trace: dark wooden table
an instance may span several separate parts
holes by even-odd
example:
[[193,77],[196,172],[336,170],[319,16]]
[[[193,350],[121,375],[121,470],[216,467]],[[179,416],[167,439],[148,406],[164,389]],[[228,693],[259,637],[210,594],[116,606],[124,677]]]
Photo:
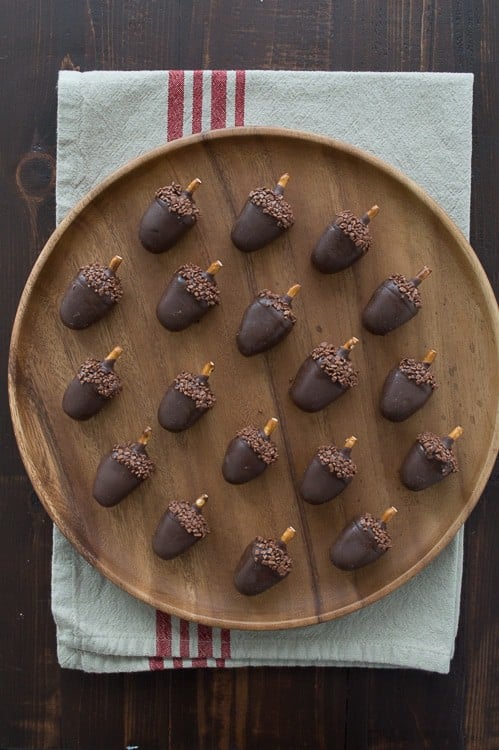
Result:
[[54,227],[54,183],[56,128],[56,77],[61,66],[90,69],[247,68],[406,71],[470,71],[475,73],[471,242],[497,290],[498,182],[499,3],[491,0],[186,0],[1,0],[0,11],[1,158],[0,162],[1,292],[2,420],[0,463],[2,490],[0,499],[2,595],[0,642],[0,748],[34,748],[112,750],[137,745],[141,750],[207,748],[301,748],[491,750],[499,748],[498,633],[499,546],[497,542],[499,477],[496,471],[467,525],[462,609],[456,652],[448,677],[414,671],[316,668],[199,670],[108,676],[61,670],[56,661],[55,630],[50,611],[51,522],[31,489],[10,431],[6,391],[6,370],[9,335],[18,299],[32,264]]

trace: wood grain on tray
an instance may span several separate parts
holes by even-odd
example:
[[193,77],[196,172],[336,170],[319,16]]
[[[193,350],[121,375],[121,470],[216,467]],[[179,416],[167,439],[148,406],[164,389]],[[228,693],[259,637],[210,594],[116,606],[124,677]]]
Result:
[[[241,129],[184,139],[135,161],[86,198],[51,237],[27,284],[16,320],[10,362],[10,390],[16,434],[29,475],[48,512],[79,551],[107,577],[156,607],[210,624],[253,629],[288,628],[340,616],[387,594],[427,564],[453,536],[479,498],[495,454],[495,415],[499,392],[498,376],[483,380],[477,393],[477,367],[494,372],[498,332],[496,312],[487,279],[466,241],[441,210],[412,183],[377,160],[341,143],[289,131]],[[288,397],[289,384],[306,355],[323,340],[338,346],[354,335],[361,340],[350,357],[359,370],[359,385],[323,411],[310,415],[299,410]],[[81,265],[95,261],[104,263],[118,253],[124,259],[119,271],[126,293],[107,318],[84,331],[71,331],[60,323],[58,306],[66,287]],[[222,303],[199,323],[180,333],[167,332],[157,321],[154,309],[172,273],[186,261],[206,267],[217,257],[224,263],[217,277]],[[173,180],[184,185],[198,175],[204,183],[195,196],[202,215],[197,224],[172,250],[158,256],[145,252],[138,240],[138,224],[156,189]],[[272,186],[284,171],[292,175],[285,194],[295,212],[295,226],[268,247],[251,254],[241,253],[230,242],[230,229],[250,190],[260,185]],[[101,508],[90,495],[98,460],[117,443],[137,439],[148,423],[154,428],[148,452],[158,466],[155,475],[116,508]],[[265,288],[283,294],[296,282],[303,287],[293,303],[298,322],[286,340],[266,354],[245,358],[237,351],[235,336],[242,314],[256,293]],[[331,277],[318,273],[309,262],[313,245],[336,212],[346,208],[361,216],[375,202],[381,211],[372,224],[373,247],[355,266]],[[378,411],[379,394],[387,372],[405,356],[421,358],[430,347],[439,352],[434,368],[440,387],[425,408],[401,424],[387,422]],[[289,548],[296,562],[293,571],[277,588],[250,600],[238,594],[232,585],[233,570],[246,544],[257,535],[277,537],[290,525],[298,530]],[[400,511],[390,525],[395,547],[376,563],[354,573],[339,572],[329,562],[328,547],[350,518],[363,510],[378,515],[391,504]],[[72,421],[61,411],[62,394],[82,361],[88,357],[102,358],[117,345],[124,349],[117,367],[123,379],[123,392],[100,414],[84,424]],[[362,329],[360,315],[374,288],[393,272],[412,276],[426,263],[434,272],[421,288],[423,307],[415,319],[383,338]],[[466,431],[457,448],[461,470],[434,488],[414,494],[402,486],[397,470],[417,434],[425,429],[444,435],[459,423]],[[331,442],[341,445],[350,434],[359,438],[354,457],[360,472],[340,497],[321,507],[307,506],[298,496],[297,487],[306,465],[319,446]],[[155,416],[165,389],[182,369],[197,373],[211,359],[216,365],[210,381],[218,403],[192,429],[176,435],[162,430]],[[171,499],[195,500],[203,492],[210,496],[205,513],[213,533],[181,558],[166,563],[153,555],[150,542],[158,521]],[[272,415],[280,420],[275,436],[281,458],[260,477],[247,485],[231,486],[222,478],[221,465],[227,444],[239,429],[249,424],[263,426]]]

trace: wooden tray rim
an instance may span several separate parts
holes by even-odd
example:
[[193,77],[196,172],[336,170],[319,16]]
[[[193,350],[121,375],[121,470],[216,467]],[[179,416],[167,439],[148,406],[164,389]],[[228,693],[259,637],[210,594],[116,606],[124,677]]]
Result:
[[17,374],[16,352],[18,348],[26,310],[31,298],[32,291],[47,261],[60,239],[78,216],[99,196],[116,182],[125,178],[136,169],[163,156],[196,144],[234,138],[273,137],[303,140],[341,151],[352,157],[368,163],[404,185],[434,214],[454,238],[470,265],[479,283],[492,324],[491,334],[499,357],[499,313],[494,293],[489,280],[478,258],[461,231],[442,208],[414,181],[396,168],[367,152],[348,143],[317,134],[287,128],[252,126],[220,129],[181,138],[147,152],[112,173],[84,196],[65,217],[52,233],[38,257],[28,278],[21,296],[13,325],[8,361],[8,391],[11,417],[15,436],[23,463],[29,478],[48,515],[67,539],[85,559],[110,581],[147,604],[181,618],[217,627],[246,630],[266,630],[289,629],[337,619],[375,602],[394,591],[412,578],[432,561],[452,539],[471,513],[481,495],[493,468],[499,448],[499,398],[496,407],[494,431],[489,450],[469,499],[454,521],[436,544],[417,563],[376,592],[332,612],[273,623],[268,622],[232,620],[228,622],[215,617],[199,616],[172,605],[166,611],[164,603],[152,596],[144,595],[141,589],[122,580],[80,543],[78,537],[53,508],[50,495],[45,491],[43,474],[31,459],[18,407],[16,382]]

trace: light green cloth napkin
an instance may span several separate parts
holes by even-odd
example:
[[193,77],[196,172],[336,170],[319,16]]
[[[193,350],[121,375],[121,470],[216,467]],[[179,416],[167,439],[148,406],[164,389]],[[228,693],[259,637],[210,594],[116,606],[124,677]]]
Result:
[[[224,72],[64,72],[60,73],[58,96],[57,212],[58,220],[94,185],[130,159],[165,142],[168,136],[186,135],[201,129],[239,124],[281,126],[316,132],[352,143],[389,162],[420,184],[449,214],[464,233],[468,232],[471,167],[472,74],[388,73],[345,73],[268,71]],[[449,671],[458,621],[462,564],[463,530],[433,563],[403,587],[374,605],[336,621],[306,628],[270,632],[220,631],[164,616],[116,587],[86,563],[55,528],[52,577],[52,606],[57,628],[58,656],[61,666],[93,672],[116,672],[194,666],[303,665],[409,667],[445,673]]]

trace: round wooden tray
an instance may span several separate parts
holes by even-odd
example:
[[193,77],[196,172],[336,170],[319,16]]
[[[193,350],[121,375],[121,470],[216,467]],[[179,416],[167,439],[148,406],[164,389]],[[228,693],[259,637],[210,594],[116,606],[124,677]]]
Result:
[[[452,538],[475,505],[490,473],[497,449],[498,367],[498,318],[493,294],[475,254],[444,212],[414,183],[378,160],[350,146],[308,134],[274,129],[240,128],[181,139],[132,162],[91,192],[60,225],[45,247],[27,283],[15,322],[10,355],[9,389],[15,432],[28,474],[49,515],[81,554],[103,574],[132,594],[164,611],[212,625],[249,629],[289,628],[339,617],[387,595],[427,565]],[[360,340],[351,357],[360,372],[358,386],[318,415],[306,414],[294,407],[287,393],[290,381],[312,348],[325,340],[337,346],[355,334]],[[225,265],[217,277],[222,301],[202,322],[179,334],[165,331],[155,317],[155,305],[174,270],[187,260],[206,267],[218,257]],[[81,264],[108,261],[115,253],[125,257],[119,271],[126,294],[111,315],[86,331],[74,332],[61,325],[58,313],[60,298]],[[143,250],[137,238],[139,221],[156,188],[173,180],[185,184],[198,175],[204,183],[195,196],[202,215],[196,227],[171,251],[157,257]],[[239,252],[230,242],[230,229],[251,188],[272,184],[286,170],[292,176],[285,195],[295,209],[295,226],[270,247],[249,255]],[[283,293],[296,281],[303,285],[294,307],[298,320],[291,335],[270,353],[246,359],[237,350],[234,336],[245,307],[262,287]],[[90,495],[99,458],[116,443],[137,438],[148,423],[154,428],[148,452],[158,465],[155,475],[116,508],[102,509]],[[355,267],[326,277],[313,270],[309,259],[312,246],[336,211],[347,208],[360,215],[375,202],[382,208],[372,225],[373,248]],[[400,425],[382,419],[377,406],[384,375],[404,356],[421,358],[429,347],[439,351],[434,367],[440,386],[423,410]],[[425,262],[434,272],[422,286],[423,308],[415,319],[385,338],[373,336],[361,328],[360,313],[374,288],[391,273],[415,274]],[[64,389],[85,357],[103,358],[116,344],[125,349],[117,367],[124,381],[124,392],[93,420],[74,423],[60,409]],[[233,570],[245,545],[257,534],[276,537],[290,524],[298,531],[290,547],[296,565],[281,585],[253,599],[238,594],[232,584]],[[393,503],[400,511],[390,525],[395,547],[374,564],[351,574],[332,567],[328,553],[331,542],[351,516],[366,510],[377,515]],[[465,428],[457,449],[461,470],[436,487],[416,494],[405,489],[397,478],[399,465],[419,431],[427,429],[443,435],[458,423]],[[340,444],[352,433],[359,438],[353,456],[360,471],[341,497],[319,508],[300,501],[295,487],[316,447],[331,441]],[[210,359],[217,364],[210,381],[218,403],[195,427],[178,435],[165,432],[156,421],[157,406],[167,386],[181,369],[197,372]],[[279,461],[257,480],[239,487],[226,484],[220,470],[226,444],[247,423],[263,425],[270,416],[278,416],[281,425],[274,435],[280,451]],[[168,502],[174,498],[192,500],[205,491],[210,497],[204,512],[213,530],[208,538],[177,560],[162,562],[151,551],[151,536]]]

